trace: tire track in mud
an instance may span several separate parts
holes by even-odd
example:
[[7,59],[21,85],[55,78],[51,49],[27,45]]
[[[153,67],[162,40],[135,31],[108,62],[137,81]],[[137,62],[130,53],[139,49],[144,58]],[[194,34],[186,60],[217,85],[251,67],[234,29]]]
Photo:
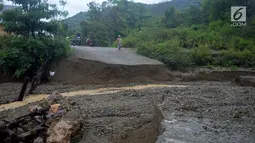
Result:
[[[99,95],[108,94],[112,94],[124,91],[131,90],[140,90],[152,88],[163,88],[167,87],[169,88],[178,87],[182,88],[187,86],[179,85],[166,85],[160,84],[147,84],[149,85],[144,85],[129,87],[110,88],[102,88],[91,90],[85,90],[69,92],[64,93],[60,93],[63,97],[67,97],[80,96]],[[38,95],[31,95],[25,98],[23,101],[19,102],[14,102],[6,104],[0,105],[0,112],[3,111],[20,107],[36,102],[41,101],[47,98],[48,95],[46,94],[42,94]]]

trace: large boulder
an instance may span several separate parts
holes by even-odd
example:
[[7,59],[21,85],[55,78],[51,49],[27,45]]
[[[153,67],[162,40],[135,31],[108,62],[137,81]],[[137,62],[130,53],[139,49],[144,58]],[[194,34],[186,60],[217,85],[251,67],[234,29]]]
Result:
[[64,116],[63,117],[60,121],[53,123],[52,123],[47,132],[48,137],[47,138],[46,143],[70,143],[71,137],[77,133],[81,127],[81,121],[79,118],[79,112],[75,111],[70,111]]

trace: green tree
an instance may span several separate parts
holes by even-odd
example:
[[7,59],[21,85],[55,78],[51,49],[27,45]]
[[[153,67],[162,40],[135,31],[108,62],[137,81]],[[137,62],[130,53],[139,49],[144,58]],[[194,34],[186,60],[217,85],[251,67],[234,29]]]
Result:
[[180,12],[180,11],[173,7],[169,8],[167,11],[166,9],[165,16],[163,19],[163,22],[166,27],[170,28],[174,28],[178,26],[184,22],[183,19],[184,21],[184,17],[183,13]]
[[[16,36],[9,35],[6,37],[4,37],[2,48],[2,54],[0,58],[0,64],[4,71],[15,76],[19,77],[25,74],[31,76],[37,69],[43,65],[49,66],[53,59],[59,56],[63,56],[69,50],[69,46],[67,42],[63,37],[64,31],[67,27],[60,22],[59,21],[62,17],[66,16],[67,12],[59,10],[56,5],[49,4],[47,0],[8,0],[14,2],[12,3],[20,5],[18,8],[4,11],[2,15],[4,22],[4,27],[5,31],[15,34]],[[61,2],[63,7],[65,3]]]
[[87,13],[87,18],[86,22],[82,22],[81,25],[82,32],[85,37],[95,38],[99,40],[99,45],[103,46],[107,46],[111,45],[118,35],[120,34],[124,36],[128,34],[128,30],[129,31],[133,29],[140,29],[145,25],[144,23],[149,17],[147,12],[143,5],[134,3],[134,2],[129,1],[125,0],[113,1],[115,0],[108,0],[110,1],[105,1],[101,4],[98,4],[94,2],[92,2],[88,4],[89,10]]
[[185,10],[184,14],[185,20],[185,24],[187,24],[189,26],[196,24],[201,24],[206,23],[206,17],[203,12],[202,8],[198,6],[191,6],[186,10]]
[[[5,31],[19,35],[22,35],[26,37],[35,36],[36,33],[41,34],[47,32],[53,34],[57,34],[59,30],[58,26],[56,21],[58,16],[66,15],[66,12],[65,12],[58,10],[57,5],[51,4],[48,3],[47,0],[25,0],[27,1],[21,0],[7,0],[12,2],[15,4],[20,5],[18,8],[4,11],[2,15],[4,22]],[[51,23],[47,21],[52,20]],[[62,4],[64,4],[63,1]]]

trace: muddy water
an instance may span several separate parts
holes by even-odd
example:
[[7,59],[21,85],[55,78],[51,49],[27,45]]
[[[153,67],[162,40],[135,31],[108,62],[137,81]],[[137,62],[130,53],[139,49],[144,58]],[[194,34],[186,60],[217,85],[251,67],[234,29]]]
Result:
[[[254,137],[250,136],[250,132],[248,126],[247,128],[240,124],[231,122],[227,120],[225,121],[214,121],[209,119],[205,119],[201,120],[197,118],[191,117],[187,117],[183,118],[179,116],[173,115],[176,113],[174,113],[164,119],[161,124],[165,130],[163,134],[159,136],[157,142],[155,143],[206,143],[204,142],[211,143],[219,142],[222,143],[250,143],[254,142]],[[233,132],[225,131],[219,128],[220,129],[214,129],[215,124],[216,124],[222,128],[228,128],[229,130],[233,130]]]
[[174,115],[174,113],[169,116],[170,117],[165,117],[165,119],[161,123],[165,130],[165,132],[161,135],[158,137],[158,141],[155,143],[182,143],[199,142],[203,143],[204,142],[210,142],[209,138],[214,136],[205,132],[205,125],[202,123],[196,118],[186,118],[188,117],[181,119],[181,118]]
[[[110,94],[117,93],[122,91],[131,90],[140,90],[154,88],[162,88],[169,87],[167,88],[176,87],[185,87],[187,86],[175,85],[163,85],[152,84],[148,85],[144,85],[129,87],[110,88],[103,88],[92,90],[85,90],[70,92],[64,93],[60,93],[62,96],[67,97],[79,96],[85,95],[83,96],[94,95]],[[26,98],[21,102],[15,102],[7,104],[0,105],[0,112],[5,110],[18,108],[29,104],[32,103],[44,100],[49,95],[45,94],[40,94],[42,95],[35,95],[29,96]]]

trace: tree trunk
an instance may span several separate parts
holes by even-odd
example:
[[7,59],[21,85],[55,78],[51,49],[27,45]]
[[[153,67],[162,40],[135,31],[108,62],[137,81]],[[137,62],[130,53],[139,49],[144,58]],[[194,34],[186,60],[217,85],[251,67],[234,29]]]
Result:
[[36,74],[36,76],[34,76],[29,90],[28,93],[28,94],[32,94],[32,93],[41,83],[43,79],[47,78],[47,74],[45,73],[49,72],[47,70],[48,64],[50,60],[49,60],[43,64],[42,65],[39,69]]
[[23,101],[24,96],[26,91],[29,80],[29,79],[30,78],[26,77],[21,90],[18,98],[18,101]]

